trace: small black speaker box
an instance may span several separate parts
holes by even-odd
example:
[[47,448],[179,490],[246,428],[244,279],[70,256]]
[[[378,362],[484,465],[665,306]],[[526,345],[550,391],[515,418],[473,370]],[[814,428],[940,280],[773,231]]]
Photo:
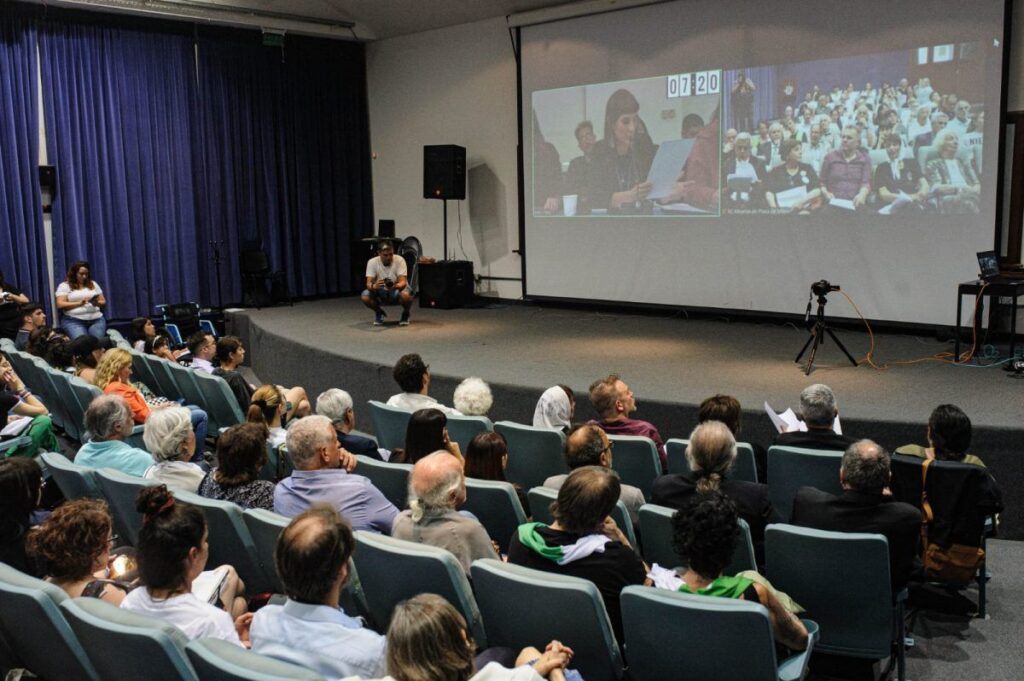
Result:
[[424,199],[464,200],[466,193],[466,148],[455,145],[433,145],[424,147]]
[[474,294],[473,262],[469,261],[443,261],[435,263],[418,265],[420,308],[451,309],[466,306],[472,302]]
[[378,222],[378,232],[377,236],[383,238],[388,238],[393,239],[395,236],[395,220],[389,219],[380,219]]

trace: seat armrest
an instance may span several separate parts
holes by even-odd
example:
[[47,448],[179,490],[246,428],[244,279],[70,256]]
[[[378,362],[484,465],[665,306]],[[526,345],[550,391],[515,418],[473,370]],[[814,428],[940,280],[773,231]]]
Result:
[[808,639],[806,649],[784,660],[778,667],[778,681],[800,681],[806,673],[811,654],[819,636],[819,629],[816,622],[806,619],[801,619],[808,632]]

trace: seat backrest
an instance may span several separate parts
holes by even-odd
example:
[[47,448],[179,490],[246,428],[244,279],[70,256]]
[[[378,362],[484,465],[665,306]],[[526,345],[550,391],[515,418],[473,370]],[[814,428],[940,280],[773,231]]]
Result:
[[498,543],[502,553],[507,553],[510,539],[520,524],[526,523],[526,516],[514,487],[508,482],[481,480],[466,478],[467,498],[461,509],[473,513],[484,527],[491,539]]
[[62,426],[68,436],[77,441],[81,441],[85,408],[80,404],[79,400],[70,383],[70,374],[52,369],[48,371],[65,416],[65,421]]
[[13,340],[9,338],[5,337],[0,337],[0,351],[6,352],[12,352],[16,350],[16,346]]
[[587,681],[608,681],[623,678],[622,658],[601,597],[595,585],[588,580],[536,570],[485,558],[473,562],[471,573],[482,615],[487,628],[489,645],[510,647],[517,650],[540,641],[560,640],[572,648],[575,654],[573,665]]
[[378,626],[386,628],[394,608],[398,603],[421,593],[432,593],[442,596],[464,616],[474,639],[481,648],[488,645],[480,614],[466,575],[458,561],[450,552],[430,545],[414,543],[364,531],[355,531],[356,546],[352,558],[359,576],[370,613]]
[[209,552],[208,565],[213,566],[228,564],[234,566],[249,593],[259,593],[273,590],[276,581],[273,576],[266,574],[257,556],[253,539],[244,521],[241,508],[232,502],[205,498],[190,492],[174,489],[174,495],[177,500],[201,508],[206,519],[209,535]]
[[143,517],[136,510],[136,500],[140,491],[146,487],[157,485],[158,481],[129,475],[116,470],[104,468],[95,471],[95,480],[101,493],[108,503],[116,532],[122,539],[133,546],[137,545],[139,531],[142,527]]
[[450,440],[457,442],[464,455],[469,445],[475,435],[493,430],[493,424],[490,419],[485,416],[471,416],[449,415],[447,419],[447,429]]
[[176,626],[114,606],[98,598],[78,598],[64,601],[61,606],[69,623],[103,679],[145,679],[149,681],[199,681],[185,654],[186,635]]
[[[756,463],[753,446],[749,443],[743,442],[737,442],[737,456],[728,477],[732,479],[758,482]],[[692,472],[685,454],[689,439],[673,438],[665,442],[668,461],[668,473],[685,474]]]
[[[82,408],[83,419],[84,413],[93,399],[103,395],[103,392],[96,386],[76,376],[69,376],[68,381]],[[84,434],[84,423],[82,426]]]
[[49,409],[52,422],[63,429],[68,419],[68,414],[51,376],[52,369],[43,359],[26,354],[24,365],[21,369],[14,367],[27,386]]
[[557,499],[558,490],[546,487],[538,486],[528,490],[527,494],[533,520],[537,522],[541,522],[550,525],[553,521],[553,516],[550,509],[551,504]]
[[21,664],[44,679],[81,679],[99,681],[100,677],[58,606],[68,598],[65,592],[53,584],[28,576],[5,564],[0,563],[0,629],[6,641],[16,653]]
[[169,361],[154,355],[142,354],[143,361],[148,367],[159,387],[158,394],[163,396],[170,400],[176,400],[183,397],[168,368]]
[[200,371],[195,371],[193,377],[203,396],[203,402],[200,406],[206,411],[209,419],[209,429],[215,431],[245,422],[245,417],[235,395],[223,378]]
[[842,493],[839,473],[843,452],[808,449],[776,445],[768,450],[768,462],[769,498],[776,510],[787,520],[792,516],[793,501],[796,493],[802,486],[808,486],[837,495]]
[[274,557],[275,547],[281,532],[288,526],[290,519],[265,509],[247,509],[242,512],[243,520],[252,538],[255,555],[265,574],[273,578],[273,585],[272,590],[277,593],[283,593],[284,591],[276,572]]
[[661,468],[660,461],[656,447],[652,439],[642,436],[616,435],[609,435],[609,440],[614,443],[612,462],[612,468],[619,473],[622,482],[638,488],[643,492],[645,499],[650,499],[654,480],[661,474]]
[[869,151],[869,155],[871,163],[872,173],[874,173],[879,165],[888,161],[888,154],[886,149],[873,149]]
[[563,453],[566,436],[560,431],[530,426],[506,421],[501,421],[494,424],[494,430],[504,436],[508,444],[508,462],[505,473],[508,480],[520,485],[525,490],[541,485],[549,477],[569,472]]
[[818,650],[835,654],[880,659],[889,655],[893,638],[893,608],[887,540],[882,534],[832,532],[781,524],[768,525],[765,538],[766,575],[774,587],[786,593],[813,615],[822,630]]
[[314,671],[259,654],[225,641],[215,639],[191,640],[186,646],[186,652],[189,660],[202,681],[324,681],[324,677]]
[[356,472],[368,478],[390,502],[400,509],[405,509],[408,493],[408,479],[412,469],[412,465],[383,462],[363,455],[357,455],[358,465]]
[[[641,534],[643,538],[643,556],[649,564],[657,563],[662,567],[670,568],[681,565],[683,561],[675,551],[673,544],[673,534],[672,519],[676,511],[670,508],[653,504],[644,504],[639,510]],[[756,560],[749,526],[743,518],[738,518],[740,533],[731,561],[724,570],[724,574],[733,575],[746,570],[756,570]]]
[[146,359],[146,354],[133,349],[129,349],[132,359],[132,372],[133,376],[143,383],[152,391],[158,395],[162,395],[162,388],[153,373],[152,367]]
[[82,498],[103,498],[95,479],[95,470],[74,464],[61,454],[54,452],[43,452],[40,456],[48,471],[67,500]]
[[[631,679],[635,681],[693,680],[714,679],[718,681],[778,681],[775,648],[768,612],[762,605],[735,599],[694,595],[635,585],[624,588],[621,598],[624,637],[629,655]],[[675,641],[677,645],[665,645],[666,641]]]
[[182,366],[179,363],[162,360],[165,368],[176,388],[179,395],[184,399],[186,404],[190,404],[195,405],[205,410],[204,403],[205,398],[198,386],[195,379],[196,372]]
[[405,447],[405,439],[408,422],[412,412],[387,405],[375,400],[368,401],[371,419],[376,437],[380,447],[391,451]]
[[[945,546],[955,543],[970,546],[981,546],[987,517],[1002,510],[1001,494],[986,469],[977,465],[950,461],[933,461],[929,466],[927,476],[928,499],[934,516],[928,527],[929,541]],[[895,499],[911,504],[922,511],[922,467],[924,458],[895,454],[892,458],[892,491]]]

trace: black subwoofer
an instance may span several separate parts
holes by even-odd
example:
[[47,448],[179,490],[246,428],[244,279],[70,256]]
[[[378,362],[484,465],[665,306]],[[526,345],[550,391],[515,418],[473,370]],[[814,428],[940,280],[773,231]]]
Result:
[[420,308],[430,308],[452,309],[465,306],[472,302],[474,295],[473,263],[469,261],[443,261],[435,263],[425,264],[421,263],[418,267]]

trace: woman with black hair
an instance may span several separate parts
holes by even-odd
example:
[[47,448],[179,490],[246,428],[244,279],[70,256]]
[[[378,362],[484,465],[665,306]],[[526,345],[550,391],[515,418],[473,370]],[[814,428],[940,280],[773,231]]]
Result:
[[102,339],[106,334],[106,322],[102,314],[107,302],[101,287],[91,278],[89,262],[77,261],[72,264],[68,271],[66,278],[56,289],[56,304],[62,315],[61,325],[69,337],[73,339],[86,333]]
[[437,409],[428,408],[415,411],[410,417],[407,428],[404,449],[395,451],[390,461],[396,463],[414,464],[424,457],[438,450],[447,450],[462,461],[463,457],[457,443],[449,439],[446,426],[447,418],[443,412]]
[[583,211],[604,210],[615,212],[626,211],[639,211],[652,185],[645,179],[651,165],[656,147],[646,134],[646,130],[639,118],[639,103],[633,94],[625,89],[618,89],[609,98],[606,105],[603,139],[595,145],[593,166],[581,199]]
[[158,618],[175,625],[190,639],[216,638],[240,645],[248,645],[248,633],[252,615],[248,613],[243,584],[232,567],[226,565],[227,572],[217,605],[209,603],[192,593],[193,582],[205,569],[209,551],[207,526],[202,510],[177,501],[164,484],[143,489],[138,496],[135,509],[145,516],[137,544],[137,561],[139,577],[142,587],[131,591],[121,604],[122,608]]
[[43,576],[26,555],[26,536],[37,517],[36,513],[42,494],[42,469],[33,459],[17,457],[0,460],[0,561],[22,572],[38,577]]
[[687,565],[679,591],[691,594],[739,599],[761,604],[767,608],[775,640],[792,649],[801,650],[807,647],[808,633],[804,624],[784,607],[772,590],[745,577],[724,575],[723,571],[730,561],[740,532],[735,505],[725,494],[717,490],[691,498],[685,506],[673,515],[673,544],[676,552]]
[[18,288],[5,280],[3,272],[0,270],[0,337],[14,340],[22,323],[21,306],[29,303],[29,298]]
[[[487,431],[476,434],[469,443],[465,454],[464,473],[467,478],[508,482],[505,473],[509,456],[507,440],[501,433],[493,431]],[[527,494],[518,484],[512,483],[526,516],[531,517],[531,513]]]

